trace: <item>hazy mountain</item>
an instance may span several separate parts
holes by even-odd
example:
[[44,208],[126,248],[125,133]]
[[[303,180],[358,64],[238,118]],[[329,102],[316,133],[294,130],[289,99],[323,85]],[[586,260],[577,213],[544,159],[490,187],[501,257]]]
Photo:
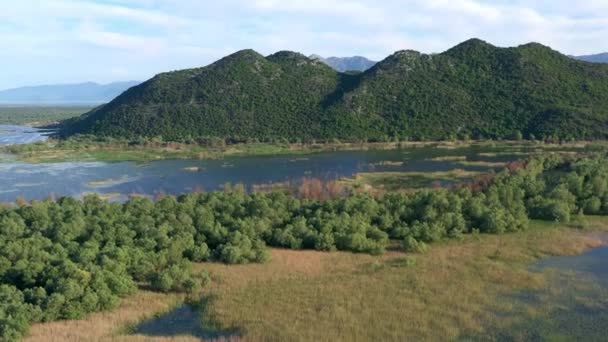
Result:
[[359,56],[349,57],[333,57],[325,58],[318,55],[312,55],[308,58],[317,59],[325,63],[330,66],[337,71],[341,72],[354,71],[365,71],[374,66],[377,62],[368,59],[364,57]]
[[35,86],[23,87],[0,91],[0,103],[9,104],[53,105],[62,104],[97,104],[109,102],[117,96],[129,88],[138,84],[140,82],[131,81],[126,82],[117,82],[104,85],[90,82],[86,83]]
[[591,62],[596,63],[608,63],[608,53],[602,53],[598,54],[581,56],[574,56],[574,58],[583,61]]
[[398,51],[365,72],[354,74],[340,73],[321,62],[293,52],[281,52],[265,57],[252,50],[240,51],[206,67],[161,74],[129,90],[111,102],[65,124],[63,134],[85,133],[127,137],[146,136],[163,136],[170,139],[213,137],[241,139],[360,139],[383,140],[392,138],[409,139],[442,139],[460,137],[482,137],[505,138],[522,134],[526,137],[558,136],[565,138],[608,138],[608,65],[580,62],[536,42],[512,48],[499,48],[477,39],[472,39],[440,54],[427,55],[414,51]]

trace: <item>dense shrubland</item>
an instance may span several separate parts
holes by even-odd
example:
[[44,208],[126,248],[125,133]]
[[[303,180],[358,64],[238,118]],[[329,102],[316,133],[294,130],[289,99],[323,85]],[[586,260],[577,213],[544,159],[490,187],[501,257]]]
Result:
[[423,190],[408,194],[392,193],[376,198],[363,194],[340,195],[338,191],[327,191],[324,197],[318,191],[300,190],[300,196],[285,192],[246,194],[241,187],[233,187],[224,192],[187,194],[177,198],[165,197],[155,201],[144,198],[134,198],[123,204],[105,202],[92,195],[81,200],[66,198],[55,201],[20,202],[16,207],[0,208],[0,334],[3,340],[14,340],[25,334],[31,322],[79,318],[90,312],[114,308],[121,298],[134,292],[140,285],[160,291],[200,292],[207,275],[193,270],[193,263],[208,261],[231,263],[264,262],[268,257],[267,246],[295,249],[336,250],[377,254],[382,253],[392,241],[399,241],[406,251],[423,252],[429,243],[473,233],[498,234],[526,229],[530,218],[537,219],[584,222],[584,214],[608,214],[608,160],[603,156],[576,160],[554,154],[511,165],[501,173],[480,178],[473,183],[449,190]]

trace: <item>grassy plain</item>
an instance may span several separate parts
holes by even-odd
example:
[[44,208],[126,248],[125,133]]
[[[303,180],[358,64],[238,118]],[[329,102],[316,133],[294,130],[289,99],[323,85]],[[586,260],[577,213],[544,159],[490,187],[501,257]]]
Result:
[[[544,319],[555,309],[550,296],[530,304],[509,299],[516,293],[549,289],[551,274],[531,272],[530,265],[541,258],[560,255],[575,255],[606,242],[596,232],[608,232],[608,218],[589,218],[589,228],[583,231],[555,223],[534,222],[528,231],[504,235],[472,235],[461,240],[434,244],[426,254],[407,254],[394,250],[381,256],[303,251],[272,250],[269,263],[234,266],[213,263],[201,264],[201,268],[209,270],[212,280],[205,290],[204,324],[222,329],[237,329],[247,341],[352,341],[375,340],[396,341],[411,340],[422,341],[453,340],[468,336],[483,336],[483,340],[499,339],[496,332],[512,329],[531,319]],[[154,338],[124,335],[128,327],[179,305],[183,297],[141,292],[135,296],[124,301],[120,308],[112,312],[92,315],[87,320],[34,325],[28,341],[194,341],[188,337]]]

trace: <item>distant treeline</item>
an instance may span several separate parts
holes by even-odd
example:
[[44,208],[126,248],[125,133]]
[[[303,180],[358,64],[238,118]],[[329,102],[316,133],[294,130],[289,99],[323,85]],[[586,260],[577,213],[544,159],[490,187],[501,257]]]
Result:
[[0,106],[0,125],[19,125],[33,123],[50,123],[62,121],[71,118],[76,117],[91,110],[93,107],[77,106],[55,107],[30,106]]
[[423,252],[430,243],[474,233],[498,234],[526,229],[530,219],[555,220],[585,226],[584,214],[608,214],[608,159],[603,155],[580,159],[555,155],[538,156],[525,162],[511,164],[502,172],[478,178],[475,182],[450,190],[422,190],[410,194],[392,193],[376,198],[363,194],[344,194],[313,182],[303,185],[297,195],[281,192],[246,194],[242,187],[227,188],[224,192],[191,194],[157,199],[135,198],[123,204],[105,202],[93,195],[83,199],[63,198],[57,201],[18,202],[15,207],[0,208],[0,338],[5,341],[16,340],[25,335],[31,323],[67,319],[78,319],[91,312],[113,309],[121,298],[133,293],[141,283],[159,291],[180,291],[199,293],[206,280],[206,273],[194,272],[193,263],[211,261],[233,264],[264,261],[268,258],[267,247],[329,251],[336,250],[376,254],[383,253],[391,241],[399,241],[406,252]]

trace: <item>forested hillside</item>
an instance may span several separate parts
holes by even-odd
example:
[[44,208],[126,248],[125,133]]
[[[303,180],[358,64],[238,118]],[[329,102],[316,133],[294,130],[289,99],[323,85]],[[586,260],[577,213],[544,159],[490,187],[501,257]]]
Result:
[[122,137],[159,136],[169,139],[216,137],[241,140],[286,138],[290,140],[335,139],[353,140],[491,138],[507,138],[511,137],[577,139],[604,138],[608,137],[608,65],[587,63],[572,59],[540,44],[533,43],[513,48],[499,48],[473,38],[441,54],[427,55],[412,51],[402,51],[395,53],[365,72],[357,74],[338,73],[322,63],[293,52],[282,52],[266,57],[250,50],[240,51],[207,67],[162,74],[128,91],[110,103],[64,125],[63,135],[94,134]]

